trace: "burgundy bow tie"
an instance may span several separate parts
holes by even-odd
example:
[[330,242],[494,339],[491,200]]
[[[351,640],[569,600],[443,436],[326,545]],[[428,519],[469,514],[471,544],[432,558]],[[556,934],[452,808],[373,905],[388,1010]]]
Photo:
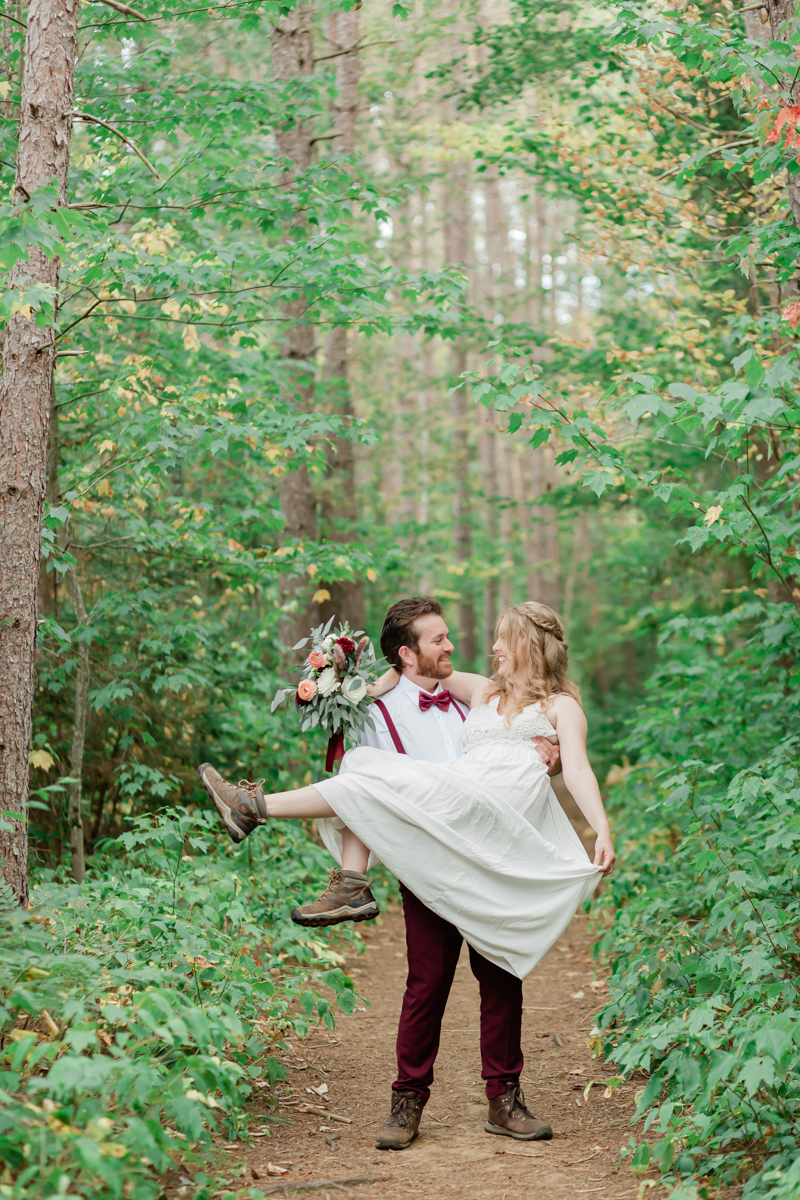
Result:
[[419,707],[422,712],[427,712],[433,705],[444,711],[448,711],[452,698],[450,692],[446,690],[443,690],[434,695],[426,693],[421,691],[419,697]]

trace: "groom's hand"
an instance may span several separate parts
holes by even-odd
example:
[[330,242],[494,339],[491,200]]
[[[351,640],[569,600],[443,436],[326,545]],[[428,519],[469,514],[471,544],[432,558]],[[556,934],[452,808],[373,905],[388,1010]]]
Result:
[[548,776],[553,777],[561,773],[562,769],[559,742],[557,736],[553,737],[538,736],[533,739],[534,745],[542,761],[546,765]]

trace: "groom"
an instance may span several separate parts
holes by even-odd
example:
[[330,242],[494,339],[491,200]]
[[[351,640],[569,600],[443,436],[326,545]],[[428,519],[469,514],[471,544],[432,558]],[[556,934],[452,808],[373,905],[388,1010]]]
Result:
[[[380,642],[383,655],[402,675],[397,686],[372,706],[371,713],[376,729],[363,731],[362,744],[432,762],[453,761],[463,754],[463,726],[467,712],[441,685],[453,671],[450,659],[453,651],[440,602],[432,598],[416,597],[399,601],[387,611]],[[377,1135],[376,1148],[396,1150],[408,1148],[418,1133],[423,1108],[429,1098],[443,1017],[463,940],[456,927],[429,910],[401,881],[400,885],[406,929],[408,973],[397,1038],[397,1077],[392,1086],[391,1113]],[[521,1045],[522,981],[469,948],[470,967],[479,984],[482,1073],[490,1106],[485,1131],[522,1140],[551,1139],[551,1127],[531,1114],[525,1106],[519,1083],[523,1062]],[[553,774],[558,767],[558,748],[546,739],[536,739],[537,749]]]

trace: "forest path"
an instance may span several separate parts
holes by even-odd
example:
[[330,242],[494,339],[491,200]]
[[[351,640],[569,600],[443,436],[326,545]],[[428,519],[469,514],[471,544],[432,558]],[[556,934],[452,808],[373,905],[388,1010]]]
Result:
[[[317,1181],[340,1181],[365,1200],[400,1200],[410,1195],[457,1200],[511,1200],[536,1194],[537,1200],[573,1200],[584,1195],[604,1200],[637,1200],[642,1183],[617,1165],[621,1146],[628,1141],[637,1085],[629,1081],[605,1099],[603,1087],[593,1087],[586,1101],[582,1093],[592,1079],[604,1079],[614,1072],[592,1058],[586,1043],[604,990],[603,975],[591,961],[591,937],[580,914],[524,985],[523,1044],[526,1060],[522,1083],[530,1109],[553,1123],[553,1142],[525,1143],[487,1134],[483,1128],[487,1107],[480,1075],[477,986],[463,948],[445,1017],[431,1100],[425,1110],[418,1139],[404,1152],[377,1151],[373,1137],[388,1113],[395,1068],[394,1043],[405,980],[404,926],[401,912],[395,908],[365,930],[366,953],[354,956],[347,964],[362,1000],[351,1018],[338,1014],[335,1036],[321,1030],[291,1044],[287,1103],[278,1110],[287,1123],[269,1126],[273,1133],[248,1152],[244,1183],[268,1193],[279,1180],[268,1172],[267,1162],[290,1170],[279,1179],[289,1188]],[[352,1120],[350,1125],[295,1110],[296,1103],[314,1105]],[[340,1187],[323,1187],[306,1194],[318,1197],[343,1195]],[[306,1089],[328,1085],[323,1099]],[[265,1128],[253,1113],[251,1129]],[[367,1176],[391,1176],[368,1184]]]
[[[552,1142],[526,1143],[484,1132],[488,1106],[480,1076],[478,985],[470,970],[467,947],[463,946],[444,1019],[432,1093],[415,1142],[404,1152],[375,1150],[375,1133],[390,1111],[390,1085],[396,1074],[395,1041],[406,976],[405,933],[402,911],[397,907],[361,928],[367,951],[351,955],[344,969],[353,977],[360,999],[352,1017],[337,1013],[335,1035],[321,1029],[290,1043],[286,1100],[278,1109],[285,1124],[264,1123],[252,1111],[251,1130],[270,1129],[247,1153],[244,1182],[269,1194],[339,1198],[350,1179],[349,1194],[368,1200],[405,1200],[409,1195],[441,1200],[541,1200],[640,1200],[643,1188],[624,1166],[618,1169],[619,1153],[631,1135],[630,1121],[642,1081],[629,1081],[606,1099],[603,1087],[593,1087],[584,1100],[586,1085],[616,1074],[613,1068],[592,1058],[587,1042],[606,989],[607,970],[598,969],[592,958],[592,936],[581,913],[524,983],[523,1046],[526,1061],[521,1083],[530,1110],[554,1126]],[[553,783],[561,803],[590,854],[594,837],[559,778]],[[351,1125],[296,1110],[298,1104],[320,1108],[350,1119]],[[291,1193],[292,1186],[338,1180],[341,1185]],[[289,1170],[284,1176],[271,1175],[268,1164]],[[306,1089],[328,1086],[322,1097]],[[270,1193],[281,1182],[287,1190]]]

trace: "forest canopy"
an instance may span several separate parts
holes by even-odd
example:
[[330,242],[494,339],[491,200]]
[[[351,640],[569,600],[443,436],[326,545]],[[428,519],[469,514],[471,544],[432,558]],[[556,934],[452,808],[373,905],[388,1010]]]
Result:
[[[222,845],[204,809],[198,762],[288,788],[322,771],[323,742],[269,707],[273,693],[294,678],[293,644],[334,614],[376,638],[386,606],[403,595],[432,594],[443,602],[460,668],[489,671],[497,615],[510,604],[536,598],[561,612],[589,723],[592,760],[611,797],[622,871],[596,909],[599,949],[615,963],[610,997],[594,1039],[621,1078],[642,1071],[647,1079],[627,1156],[635,1172],[657,1165],[676,1200],[694,1200],[721,1187],[788,1200],[800,1191],[798,783],[800,244],[799,20],[792,1],[591,5],[578,0],[314,4],[89,0],[0,2],[0,133],[3,374],[0,392],[0,804],[6,929],[0,995],[4,1064],[0,1109],[1,1190],[21,1199],[55,1195],[65,1171],[74,1195],[156,1197],[161,1173],[222,1118],[229,1137],[245,1136],[247,1098],[281,1078],[281,1036],[355,1002],[331,939],[300,940],[270,873],[284,869],[297,895],[323,876],[325,855],[312,836],[276,826],[257,853]],[[33,33],[50,20],[67,48],[40,101]],[[107,1054],[124,1009],[138,1049]],[[170,1021],[170,1061],[153,1059],[154,1021]],[[202,988],[214,1012],[201,1029]],[[223,963],[222,925],[236,946]],[[50,121],[53,155],[40,151]]]

